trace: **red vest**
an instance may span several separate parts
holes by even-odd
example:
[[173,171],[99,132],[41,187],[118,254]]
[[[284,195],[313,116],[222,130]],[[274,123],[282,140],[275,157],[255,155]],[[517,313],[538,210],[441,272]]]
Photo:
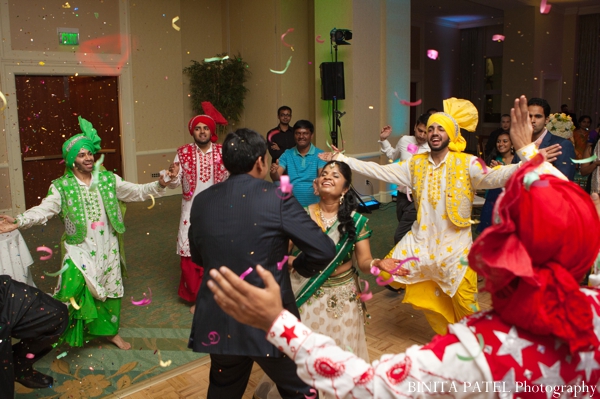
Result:
[[[199,149],[194,143],[190,143],[179,148],[177,152],[182,170],[182,184],[183,198],[188,201],[192,199],[196,189],[198,176],[196,176],[196,172],[197,168],[196,164],[197,160],[196,153]],[[229,174],[223,164],[222,157],[222,144],[212,144],[212,169],[214,181],[214,184],[220,183],[228,178]]]

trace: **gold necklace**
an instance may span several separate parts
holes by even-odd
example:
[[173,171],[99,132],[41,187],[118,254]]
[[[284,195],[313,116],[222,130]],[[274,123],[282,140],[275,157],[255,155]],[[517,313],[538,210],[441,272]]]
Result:
[[331,227],[337,220],[338,217],[336,213],[332,218],[325,218],[322,212],[319,204],[317,202],[315,210],[315,214],[318,218],[317,222],[323,231],[325,231]]

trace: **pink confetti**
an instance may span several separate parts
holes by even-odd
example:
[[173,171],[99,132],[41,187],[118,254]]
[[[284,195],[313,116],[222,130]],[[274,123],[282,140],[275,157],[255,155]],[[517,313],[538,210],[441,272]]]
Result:
[[381,286],[389,285],[390,283],[394,282],[394,279],[392,275],[388,280],[384,280],[383,278],[379,276],[376,280],[377,284]]
[[277,262],[277,268],[278,270],[282,270],[283,267],[287,262],[289,258],[286,254],[280,262]]
[[417,106],[421,104],[422,102],[422,100],[420,99],[416,101],[412,102],[400,99],[397,92],[394,92],[395,95],[401,105],[408,106]]
[[365,302],[371,299],[372,299],[373,295],[371,291],[370,293],[368,281],[361,279],[359,279],[359,285],[360,283],[360,282],[364,282],[365,287],[359,295],[359,299],[363,302]]
[[104,226],[104,222],[93,222],[91,225],[92,230],[95,230],[97,226]]
[[26,146],[24,152],[25,153],[27,153],[29,149],[29,146]]
[[50,255],[40,257],[40,260],[44,260],[43,261],[51,259],[53,253],[52,249],[49,248],[45,246],[41,246],[37,248],[38,253],[40,251],[46,252]]
[[478,163],[481,167],[483,171],[484,174],[487,174],[489,171],[485,163],[481,158],[477,157],[472,161],[472,165],[474,163]]
[[537,180],[531,184],[531,187],[535,187],[544,188],[549,186],[549,181],[547,180]]
[[94,371],[94,368],[91,366],[88,368],[92,371]]
[[316,399],[317,397],[317,391],[313,388],[311,388],[309,392],[312,394],[310,395],[305,395],[305,399]]
[[317,35],[316,37],[316,41],[319,43],[321,43],[321,44],[325,42],[325,40],[323,39],[321,39],[321,35]]
[[550,11],[552,7],[550,4],[547,4],[547,0],[541,0],[540,9],[540,13],[543,14],[548,14]]
[[[149,294],[148,297],[143,299],[139,301],[134,301],[133,297],[131,297],[131,303],[136,306],[144,306],[149,305],[152,301],[152,293],[150,288],[148,287]],[[142,295],[146,296],[146,292]]]
[[493,42],[494,41],[501,42],[505,40],[505,36],[504,35],[496,34],[492,37]]
[[433,49],[428,49],[427,52],[427,57],[433,60],[436,60],[438,57],[438,51],[437,51]]
[[[290,180],[288,175],[284,175],[280,177],[280,185],[277,189],[277,193],[278,197],[284,200],[286,200],[292,196],[293,184],[290,183]],[[281,196],[279,192],[283,193]]]
[[404,263],[411,261],[419,261],[421,260],[417,257],[410,257],[408,258],[407,258],[398,263],[398,266],[391,271],[390,274],[393,274],[401,268]]
[[65,162],[64,158],[63,160],[60,161],[59,164],[64,164]]
[[240,279],[244,280],[246,276],[252,272],[253,270],[252,266],[251,268],[250,266],[247,270],[240,275]]
[[213,331],[208,334],[209,343],[200,342],[204,346],[208,346],[217,344],[220,340],[220,336],[219,335],[216,331]]
[[35,358],[35,355],[31,353],[27,353],[29,354],[26,354],[26,358],[28,359],[32,359]]
[[418,146],[412,143],[410,143],[409,145],[408,143],[407,150],[408,152],[414,155],[415,154],[418,152]]
[[275,134],[281,133],[280,132],[280,130],[276,130],[272,131],[268,136],[267,139],[270,143],[272,138]]
[[294,31],[294,28],[289,28],[285,33],[281,35],[281,40],[284,45],[288,47],[292,47],[293,46],[285,42],[285,39],[284,39],[287,34]]

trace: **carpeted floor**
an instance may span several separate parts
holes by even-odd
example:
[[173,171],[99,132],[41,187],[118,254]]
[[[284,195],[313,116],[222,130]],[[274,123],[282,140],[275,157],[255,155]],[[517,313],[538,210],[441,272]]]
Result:
[[[126,215],[125,249],[129,276],[125,281],[125,297],[122,304],[122,318],[120,334],[133,345],[131,351],[120,350],[105,340],[90,341],[84,348],[75,349],[64,346],[58,348],[35,364],[38,369],[53,376],[56,382],[53,388],[41,390],[29,390],[17,384],[18,398],[84,398],[105,395],[204,356],[186,348],[192,319],[188,305],[176,295],[180,276],[179,257],[174,253],[180,213],[181,196],[177,195],[156,200],[155,208],[148,210],[149,202],[128,204]],[[64,228],[58,217],[44,225],[21,231],[36,262],[31,267],[35,284],[45,292],[52,292],[58,278],[45,276],[43,271],[54,272],[60,268],[60,259],[58,245]],[[372,256],[383,258],[393,246],[393,234],[396,227],[395,204],[391,203],[366,215],[370,220],[369,225],[374,231],[371,241]],[[35,249],[43,245],[54,249],[56,253],[49,261],[40,261]],[[141,307],[132,305],[131,297],[139,301],[150,289],[152,293],[152,304]],[[164,368],[159,366],[158,349],[164,361],[171,360],[171,366]],[[374,292],[384,289],[374,283],[374,278],[366,276]],[[66,353],[65,357],[56,357]]]

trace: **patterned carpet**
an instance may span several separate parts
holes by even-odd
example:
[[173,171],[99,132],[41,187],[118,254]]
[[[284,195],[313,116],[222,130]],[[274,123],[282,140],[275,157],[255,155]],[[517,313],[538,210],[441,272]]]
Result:
[[[197,359],[206,355],[194,353],[186,347],[193,315],[189,314],[189,305],[176,296],[180,276],[179,257],[174,253],[180,212],[181,195],[156,200],[156,206],[148,211],[149,202],[128,204],[126,219],[125,249],[129,276],[125,281],[125,297],[122,304],[122,319],[120,333],[124,339],[132,343],[132,350],[126,351],[120,350],[106,340],[93,340],[77,350],[63,345],[36,363],[36,368],[55,377],[55,384],[51,389],[31,390],[16,384],[18,398],[49,398],[73,399],[103,396]],[[55,218],[45,225],[21,231],[36,262],[31,267],[36,285],[45,292],[52,292],[58,278],[44,276],[44,271],[55,272],[61,267],[58,246],[64,228],[59,219]],[[369,225],[374,231],[371,241],[372,256],[383,258],[393,246],[393,234],[396,227],[395,204],[391,203],[367,216],[370,220]],[[48,261],[40,261],[35,249],[42,244],[58,252]],[[152,304],[141,307],[132,305],[131,299],[140,300],[149,288],[152,292]],[[169,367],[160,367],[158,349],[164,361],[172,360]],[[384,288],[375,285],[373,278],[369,278],[372,291],[376,292]]]

